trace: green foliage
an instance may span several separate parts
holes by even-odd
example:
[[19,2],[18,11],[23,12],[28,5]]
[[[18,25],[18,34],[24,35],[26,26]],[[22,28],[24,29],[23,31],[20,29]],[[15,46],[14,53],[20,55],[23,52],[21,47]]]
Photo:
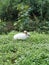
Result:
[[[49,3],[49,1],[48,0],[47,1],[45,0],[45,1],[41,1],[41,0],[38,1],[37,0],[34,0],[35,1],[31,0],[27,2],[27,1],[25,1],[23,0],[24,2],[21,3],[21,4],[18,4],[18,9],[21,12],[19,13],[19,17],[17,22],[15,22],[16,25],[15,25],[15,28],[16,30],[23,31],[23,30],[33,31],[35,30],[39,32],[48,32],[49,29],[49,25],[48,24],[49,23],[49,20],[48,19],[49,19],[49,16],[48,15],[49,15],[48,11],[49,11],[49,7],[48,6],[49,6],[48,2]],[[25,6],[29,7],[26,9]],[[29,3],[29,2],[31,2]],[[26,4],[25,3],[26,3]],[[28,4],[27,3],[28,3]],[[28,5],[29,4],[29,5]],[[47,13],[48,13],[48,14]],[[18,22],[18,23],[17,23]]]
[[7,33],[6,22],[1,22],[0,20],[0,34],[5,33]]
[[34,0],[35,1],[31,0],[30,0],[30,4],[31,8],[29,13],[32,17],[33,15],[32,19],[34,17],[33,13],[34,14],[38,17],[38,19],[42,20],[47,19],[45,20],[49,20],[49,11],[48,13],[49,9],[49,0],[38,0],[40,1]]
[[13,21],[17,20],[18,16],[18,12],[19,12],[17,9],[17,1],[13,0],[5,0],[3,4],[3,0],[1,3],[2,3],[2,7],[0,11],[1,11],[0,16],[0,18],[4,21]]
[[[8,29],[9,28],[9,30],[6,30],[9,31],[9,30],[11,31],[12,30],[14,29],[14,30],[17,30],[18,31],[28,30],[28,31],[48,32],[49,31],[49,0],[39,0],[37,1],[37,0],[4,0],[4,1],[2,0],[0,1],[0,18],[2,21],[6,21],[6,24],[5,25],[6,25],[6,29]],[[2,26],[3,24],[1,24],[1,29],[4,29],[4,28],[2,28]],[[8,23],[8,22],[11,22],[11,23]],[[9,28],[10,26],[11,28]],[[9,21],[7,22],[7,21]],[[7,25],[6,24],[7,24]]]
[[49,35],[47,34],[40,34],[36,32],[30,32],[31,35],[29,36],[31,37],[23,41],[21,40],[13,40],[13,35],[19,32],[13,31],[11,32],[7,35],[3,34],[5,35],[0,35],[0,64],[3,65],[49,65]]

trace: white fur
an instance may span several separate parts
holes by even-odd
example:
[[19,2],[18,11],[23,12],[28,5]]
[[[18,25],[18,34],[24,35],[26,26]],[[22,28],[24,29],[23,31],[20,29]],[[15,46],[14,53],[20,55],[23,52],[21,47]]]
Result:
[[26,39],[29,37],[29,33],[27,34],[23,33],[19,33],[15,35],[14,36],[14,40],[19,39],[25,40]]

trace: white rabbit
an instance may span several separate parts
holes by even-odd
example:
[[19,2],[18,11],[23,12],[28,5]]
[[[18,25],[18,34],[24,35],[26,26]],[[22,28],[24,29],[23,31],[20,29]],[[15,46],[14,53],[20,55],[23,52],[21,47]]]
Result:
[[24,33],[19,33],[15,35],[14,36],[14,40],[19,39],[23,40],[27,39],[30,35],[31,34],[26,31],[22,32]]

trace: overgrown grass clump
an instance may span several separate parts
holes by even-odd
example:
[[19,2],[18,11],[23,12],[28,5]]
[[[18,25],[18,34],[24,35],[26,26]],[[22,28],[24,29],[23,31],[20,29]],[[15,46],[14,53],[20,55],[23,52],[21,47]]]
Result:
[[3,34],[4,35],[0,35],[0,65],[49,65],[49,34],[41,34],[34,32],[30,32],[31,35],[29,36],[31,37],[25,40],[14,40],[13,37],[14,33],[15,34],[19,32],[13,32],[15,31],[11,32],[7,35]]

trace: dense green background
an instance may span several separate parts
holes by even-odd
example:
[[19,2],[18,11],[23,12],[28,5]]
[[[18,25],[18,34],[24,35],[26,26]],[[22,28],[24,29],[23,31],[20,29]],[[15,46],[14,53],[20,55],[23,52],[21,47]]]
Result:
[[12,30],[23,31],[24,30],[33,31],[44,32],[48,32],[49,28],[49,0],[0,0],[0,33],[5,32],[6,33]]

